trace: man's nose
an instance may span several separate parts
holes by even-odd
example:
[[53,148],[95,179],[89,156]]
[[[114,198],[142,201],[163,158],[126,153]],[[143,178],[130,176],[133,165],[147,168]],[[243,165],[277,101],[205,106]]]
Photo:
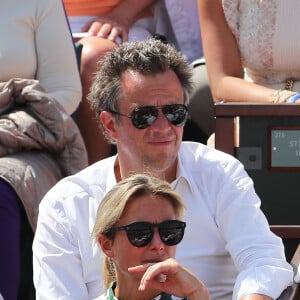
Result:
[[151,125],[156,129],[161,129],[159,130],[163,129],[168,128],[170,124],[166,117],[161,110],[160,108],[158,114],[156,121],[155,119],[155,122]]

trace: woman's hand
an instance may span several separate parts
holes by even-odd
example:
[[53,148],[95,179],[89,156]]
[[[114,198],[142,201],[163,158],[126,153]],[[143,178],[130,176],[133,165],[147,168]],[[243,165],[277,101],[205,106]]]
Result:
[[124,42],[128,40],[129,25],[127,25],[118,21],[114,18],[108,15],[104,17],[98,17],[85,25],[82,29],[83,32],[88,32],[90,36],[96,36],[108,39],[117,43]]
[[142,278],[140,283],[139,290],[143,291],[149,288],[157,289],[177,297],[187,297],[191,300],[196,299],[208,300],[210,299],[208,291],[205,285],[192,273],[181,265],[174,259],[171,258],[164,261],[152,264],[141,265],[129,268],[128,271],[132,273],[145,272]]

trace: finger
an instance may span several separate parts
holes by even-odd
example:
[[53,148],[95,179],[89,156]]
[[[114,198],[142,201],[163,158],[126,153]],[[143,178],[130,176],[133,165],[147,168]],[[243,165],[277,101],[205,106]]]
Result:
[[154,265],[148,267],[143,275],[141,279],[140,288],[143,289],[144,289],[153,285],[154,283],[157,287],[157,284],[162,284],[166,282],[167,280],[167,270],[166,270],[158,264],[154,264]]
[[180,268],[179,264],[173,259],[167,259],[167,260],[157,263],[156,263],[151,266],[149,266],[143,275],[141,281],[142,286],[147,286],[154,283],[156,284],[158,283],[164,285],[168,284],[171,281],[173,281]]
[[157,288],[161,287],[161,284],[165,283],[167,280],[167,275],[162,273],[158,270],[159,269],[155,270],[156,268],[153,269],[153,266],[157,265],[157,263],[147,263],[149,264],[140,265],[127,268],[130,273],[139,273],[144,272],[144,274],[141,280],[139,290],[143,290],[151,286],[155,285],[156,289]]
[[140,284],[138,289],[141,291],[151,288],[163,290],[167,287],[165,286],[170,284],[170,282],[168,280],[168,276],[165,274],[161,273],[157,275],[151,274],[150,276],[146,275],[142,277]]
[[108,38],[113,28],[114,27],[110,24],[108,23],[104,23],[106,24],[103,24],[101,28],[98,32],[97,36],[104,38]]
[[148,268],[154,264],[155,263],[146,263],[148,264],[139,265],[131,267],[128,268],[128,271],[132,273],[145,272]]
[[102,23],[98,22],[92,22],[88,30],[87,30],[89,34],[89,35],[93,36],[97,36],[98,33],[102,26]]
[[117,38],[121,38],[122,40],[122,32],[123,30],[119,27],[113,27],[110,33],[107,38],[110,40],[115,41],[116,41]]

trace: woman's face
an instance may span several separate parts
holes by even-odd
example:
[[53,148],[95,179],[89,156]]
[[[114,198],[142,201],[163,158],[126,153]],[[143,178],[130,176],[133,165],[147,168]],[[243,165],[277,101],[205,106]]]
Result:
[[[132,274],[128,272],[128,268],[134,266],[162,261],[175,256],[176,246],[166,246],[161,240],[156,226],[154,229],[154,236],[150,243],[144,247],[139,248],[132,245],[129,241],[125,230],[116,232],[114,240],[111,242],[109,256],[114,260],[118,276],[118,281],[122,280],[123,277],[126,281],[135,279],[139,281],[142,275],[143,274]],[[116,225],[116,227],[130,224],[136,222],[160,223],[167,220],[176,220],[176,215],[174,209],[170,202],[161,196],[147,195],[143,195],[128,203],[123,213],[122,217]]]

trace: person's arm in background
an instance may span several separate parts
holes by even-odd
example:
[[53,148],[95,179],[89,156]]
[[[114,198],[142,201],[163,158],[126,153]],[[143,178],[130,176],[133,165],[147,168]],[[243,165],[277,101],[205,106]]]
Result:
[[81,100],[82,92],[74,45],[70,31],[67,22],[63,6],[60,0],[37,1],[37,14],[39,17],[35,35],[35,39],[37,58],[37,69],[36,78],[51,96],[53,96],[64,108],[68,114],[72,114],[78,106]]
[[[243,71],[240,52],[235,38],[226,21],[223,10],[222,4],[222,0],[198,0],[198,6],[200,22],[200,26],[202,35],[202,43],[207,66],[210,85],[214,101],[217,102],[223,101],[228,102],[242,102],[271,103],[278,100],[278,91],[270,88],[248,82],[243,79]],[[280,96],[279,103],[288,98],[296,93],[289,91],[283,91]]]
[[86,25],[83,29],[83,31],[87,31],[91,36],[99,36],[110,40],[115,41],[117,37],[121,38],[123,42],[128,41],[128,33],[131,26],[141,17],[145,14],[157,0],[122,0],[111,12],[104,16],[99,17],[94,20]]

